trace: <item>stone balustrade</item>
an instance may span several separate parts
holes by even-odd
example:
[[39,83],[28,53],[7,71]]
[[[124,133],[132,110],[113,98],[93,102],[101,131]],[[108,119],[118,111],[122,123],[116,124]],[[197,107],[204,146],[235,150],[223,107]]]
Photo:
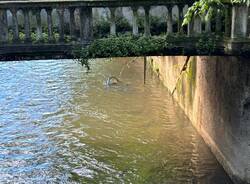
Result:
[[[119,7],[130,7],[132,16],[132,28],[131,32],[134,36],[139,34],[138,21],[139,16],[138,11],[139,8],[144,10],[144,36],[151,36],[150,11],[152,6],[164,6],[166,9],[166,35],[175,32],[186,34],[191,37],[204,32],[209,33],[213,32],[218,33],[223,33],[227,36],[232,38],[247,37],[248,7],[243,5],[232,6],[228,4],[225,12],[218,10],[211,20],[206,20],[202,17],[195,17],[186,28],[181,26],[185,11],[192,3],[192,1],[185,1],[143,0],[132,1],[130,0],[125,1],[107,0],[102,1],[94,0],[80,0],[39,1],[33,1],[25,0],[23,1],[0,1],[0,42],[8,44],[30,43],[34,44],[44,42],[44,33],[46,33],[48,43],[77,43],[88,44],[94,39],[93,34],[93,8],[108,8],[110,13],[110,35],[117,35],[116,22],[116,9]],[[42,25],[41,16],[41,11],[45,11],[47,18],[46,26]],[[55,33],[55,20],[53,20],[52,12],[56,12],[58,16],[57,21],[57,39]],[[64,14],[67,10],[69,17],[69,22],[66,23]],[[31,17],[35,17],[36,26],[31,25]],[[22,24],[18,21],[18,15],[22,16],[24,20]],[[177,16],[173,16],[173,7],[177,13]],[[33,36],[35,31],[35,42],[32,38],[32,33]],[[79,21],[76,17],[76,11],[79,15]],[[69,29],[66,33],[65,28]],[[22,37],[20,34],[22,28]],[[76,30],[78,26],[80,30]],[[177,29],[173,26],[176,25]],[[13,21],[8,21],[10,19]]]

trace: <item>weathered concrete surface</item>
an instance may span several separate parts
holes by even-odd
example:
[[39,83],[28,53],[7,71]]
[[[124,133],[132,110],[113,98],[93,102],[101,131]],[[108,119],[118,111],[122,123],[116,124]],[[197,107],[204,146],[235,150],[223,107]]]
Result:
[[203,56],[192,57],[188,60],[187,67],[183,67],[186,61],[186,57],[182,56],[170,56],[166,57],[153,57],[149,58],[154,71],[156,71],[166,87],[172,92],[174,97],[183,109],[193,124],[209,146],[219,161],[231,177],[236,184],[246,183],[250,183],[250,63],[245,59],[227,56],[201,57]]

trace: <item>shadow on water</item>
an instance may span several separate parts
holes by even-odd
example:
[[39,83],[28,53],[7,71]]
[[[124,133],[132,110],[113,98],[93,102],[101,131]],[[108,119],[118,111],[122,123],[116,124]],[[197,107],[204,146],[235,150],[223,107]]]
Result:
[[[131,58],[115,60],[94,60],[91,66],[93,70],[86,75],[81,66],[72,60],[52,60],[21,62],[0,63],[0,183],[134,183],[199,184],[231,184],[231,181],[186,117],[183,112],[174,101],[158,79],[152,73],[148,73],[146,84],[143,83],[143,59],[137,59],[125,67]],[[109,76],[118,76],[122,84],[107,88],[105,82]]]

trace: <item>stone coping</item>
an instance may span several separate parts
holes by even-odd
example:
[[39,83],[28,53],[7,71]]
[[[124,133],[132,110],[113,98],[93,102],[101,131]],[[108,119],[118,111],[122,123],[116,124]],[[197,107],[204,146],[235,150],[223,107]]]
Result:
[[180,4],[185,4],[190,5],[195,1],[193,0],[118,0],[67,0],[7,0],[9,1],[4,0],[0,1],[0,8],[19,7],[48,7],[53,6],[51,7],[58,6],[72,6],[70,7],[79,6],[102,7],[117,6],[117,7],[122,6],[155,6],[166,5],[173,4],[171,5]]

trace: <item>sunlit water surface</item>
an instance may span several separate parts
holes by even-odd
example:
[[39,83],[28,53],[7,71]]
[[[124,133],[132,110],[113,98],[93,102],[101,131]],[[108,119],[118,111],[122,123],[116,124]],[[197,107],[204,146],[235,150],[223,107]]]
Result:
[[[57,60],[10,62],[0,62],[0,183],[92,183],[123,183],[188,184],[230,184],[230,180],[184,114],[157,78],[148,71],[146,85],[143,84],[143,64],[139,58],[131,64],[131,58],[117,61],[103,60],[92,61],[92,72],[86,74],[84,68],[73,60]],[[105,86],[105,80],[112,75],[120,77],[122,84],[115,86]]]

